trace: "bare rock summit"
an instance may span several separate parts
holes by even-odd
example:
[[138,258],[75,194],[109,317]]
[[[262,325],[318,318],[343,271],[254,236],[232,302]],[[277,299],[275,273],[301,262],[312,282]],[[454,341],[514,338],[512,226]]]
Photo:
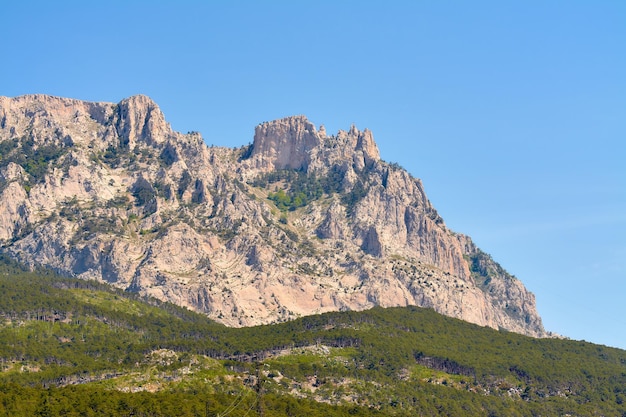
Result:
[[207,146],[198,133],[184,134],[173,131],[158,106],[146,96],[134,96],[117,103],[97,103],[40,95],[31,95],[13,98],[0,97],[0,251],[28,265],[49,267],[69,276],[104,281],[112,285],[191,308],[229,326],[244,326],[288,320],[325,311],[369,309],[374,306],[421,306],[477,324],[535,336],[546,336],[531,293],[464,235],[449,230],[424,193],[422,183],[399,166],[382,161],[371,131],[355,128],[329,135],[300,115],[257,125],[252,145],[236,149]]

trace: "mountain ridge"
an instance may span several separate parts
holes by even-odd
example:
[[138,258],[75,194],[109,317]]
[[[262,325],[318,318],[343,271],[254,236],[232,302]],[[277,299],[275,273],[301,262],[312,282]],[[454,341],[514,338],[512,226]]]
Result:
[[189,307],[232,327],[288,320],[304,315],[337,310],[362,310],[376,306],[419,305],[478,324],[536,336],[546,336],[532,294],[472,242],[469,237],[450,231],[426,196],[420,181],[398,166],[382,161],[371,131],[354,127],[330,136],[299,115],[257,125],[252,145],[235,149],[207,146],[198,133],[183,134],[173,131],[156,103],[146,96],[133,96],[116,104],[87,102],[42,95],[0,98],[0,227],[1,251],[29,265],[45,265],[67,275],[106,281],[116,286]]

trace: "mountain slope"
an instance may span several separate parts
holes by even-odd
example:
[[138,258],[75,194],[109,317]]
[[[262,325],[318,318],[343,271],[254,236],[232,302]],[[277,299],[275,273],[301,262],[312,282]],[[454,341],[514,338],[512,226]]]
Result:
[[397,415],[529,416],[546,415],[624,415],[626,411],[626,351],[583,342],[555,339],[536,339],[512,333],[495,331],[415,307],[381,309],[377,308],[362,312],[335,312],[301,318],[287,323],[234,329],[214,323],[205,317],[182,308],[108,287],[94,281],[60,278],[48,272],[34,274],[0,263],[0,361],[0,415],[128,415],[191,416],[204,415],[208,408],[213,415],[260,415],[259,404],[265,405],[265,415]]
[[232,327],[290,320],[300,316],[330,311],[413,305],[429,307],[441,313],[486,326],[537,336],[546,336],[531,293],[463,235],[450,231],[427,199],[420,181],[398,166],[381,160],[371,132],[354,128],[329,136],[301,115],[258,125],[251,145],[237,149],[207,147],[197,133],[182,134],[172,131],[157,105],[145,96],[135,96],[117,103],[93,103],[40,95],[0,99],[0,236],[3,252],[28,265],[45,265],[67,275],[104,282],[191,308]]

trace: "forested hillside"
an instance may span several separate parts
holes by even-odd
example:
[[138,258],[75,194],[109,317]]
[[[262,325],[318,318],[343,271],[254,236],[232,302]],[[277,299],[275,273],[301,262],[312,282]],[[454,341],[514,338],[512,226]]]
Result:
[[554,339],[536,339],[512,333],[500,332],[439,315],[431,310],[414,307],[367,310],[363,312],[339,312],[301,318],[291,322],[247,328],[229,328],[180,307],[128,293],[95,282],[60,277],[49,271],[30,272],[5,259],[0,267],[0,416],[255,416],[331,416],[356,415],[439,416],[549,416],[626,415],[626,351],[584,342]]

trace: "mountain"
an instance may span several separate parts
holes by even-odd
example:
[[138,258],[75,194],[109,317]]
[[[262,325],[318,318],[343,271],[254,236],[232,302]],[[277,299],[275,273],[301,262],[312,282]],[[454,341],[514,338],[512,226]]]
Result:
[[30,95],[13,98],[0,97],[0,251],[24,264],[51,268],[63,275],[103,281],[120,288],[191,308],[221,323],[234,327],[279,322],[323,312],[412,305],[432,308],[437,312],[484,326],[540,337],[546,336],[531,293],[466,236],[449,230],[426,196],[421,182],[397,165],[382,161],[371,131],[354,128],[329,135],[300,115],[257,125],[252,144],[235,149],[206,145],[198,133],[181,134],[172,130],[158,106],[146,96],[134,96],[117,103],[97,103],[40,95]]

